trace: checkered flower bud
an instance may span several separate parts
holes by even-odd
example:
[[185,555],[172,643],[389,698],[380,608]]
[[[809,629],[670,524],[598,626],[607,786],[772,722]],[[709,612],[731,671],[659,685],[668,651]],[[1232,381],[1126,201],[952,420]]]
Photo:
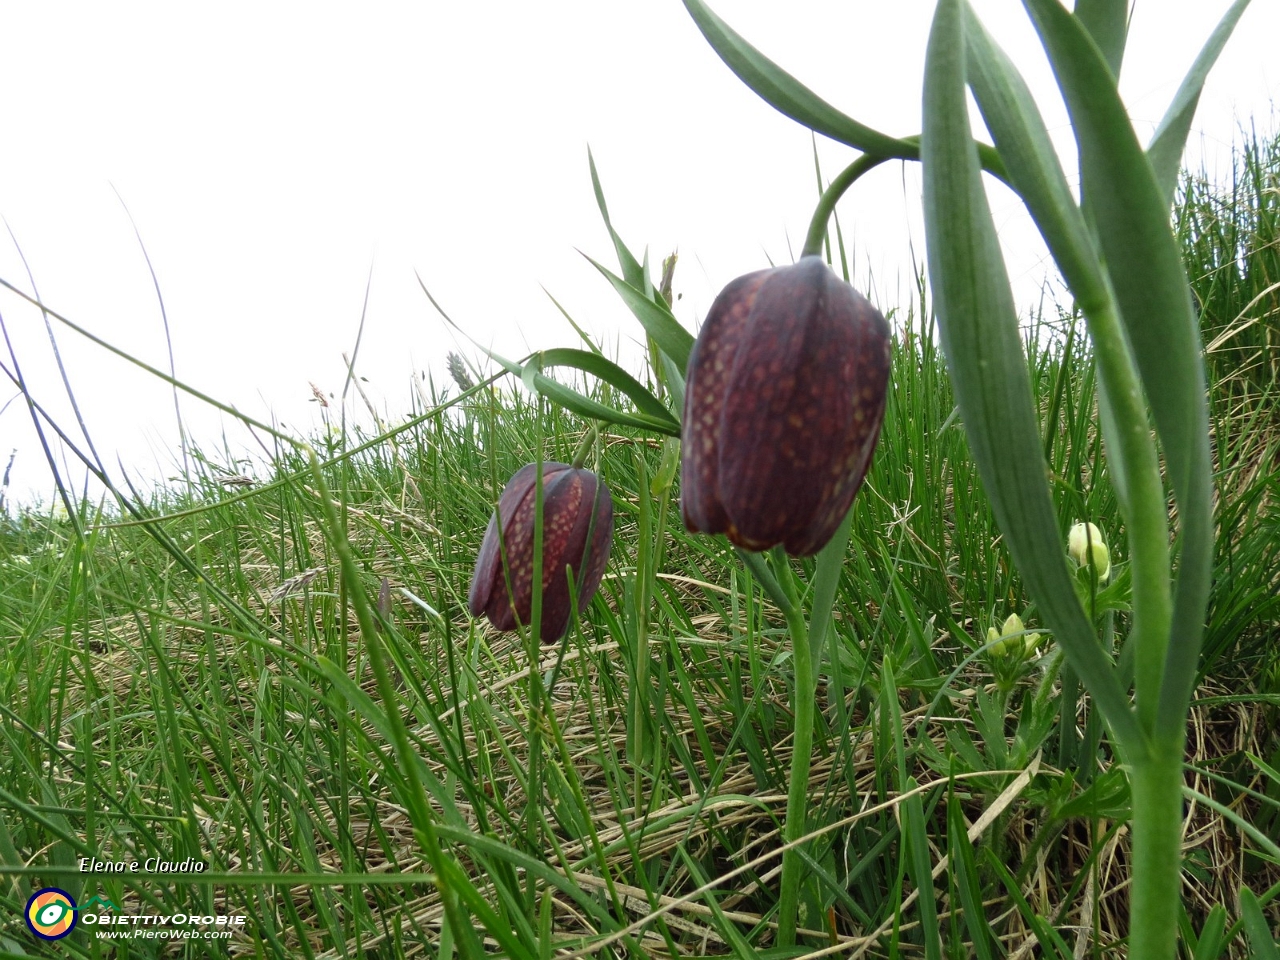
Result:
[[729,283],[714,301],[689,359],[683,420],[681,505],[685,524],[692,532],[725,533],[734,545],[757,552],[782,543],[790,555],[816,554],[835,534],[868,470],[883,418],[890,363],[890,331],[884,318],[863,296],[839,278],[817,257],[803,257],[797,264],[750,273]]
[[[568,628],[571,613],[570,576],[575,582],[578,608],[586,608],[600,585],[609,555],[613,525],[613,504],[605,483],[592,471],[554,462],[543,462],[543,521],[541,642],[560,640]],[[507,632],[531,621],[536,495],[536,464],[528,464],[518,470],[503,490],[482,542],[469,593],[469,608],[472,616],[486,615],[495,628]]]

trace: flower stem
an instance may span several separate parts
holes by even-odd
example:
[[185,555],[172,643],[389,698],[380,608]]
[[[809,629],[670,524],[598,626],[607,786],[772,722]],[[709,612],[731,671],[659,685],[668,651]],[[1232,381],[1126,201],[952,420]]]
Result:
[[863,154],[846,167],[830,184],[823,193],[813,214],[801,256],[820,255],[827,230],[827,224],[836,204],[853,183],[864,174],[890,158],[882,155]]
[[[887,160],[920,160],[919,149],[920,134],[899,139],[900,149],[884,154],[862,154],[840,173],[831,183],[821,197],[813,215],[801,256],[821,254],[826,231],[826,225],[836,204],[851,185],[864,174]],[[990,145],[978,142],[976,146],[982,169],[1009,185],[1009,177],[997,152]]]
[[599,430],[598,425],[593,422],[588,431],[576,449],[571,462],[571,468],[578,469],[583,466],[590,451],[598,436]]
[[1175,743],[1163,743],[1154,747],[1147,758],[1133,765],[1129,775],[1132,799],[1133,858],[1129,950],[1130,960],[1164,960],[1175,955],[1181,887],[1182,774],[1182,739],[1180,735]]
[[[792,760],[786,813],[782,834],[784,844],[791,843],[806,834],[806,818],[815,711],[816,682],[807,625],[796,593],[794,576],[783,547],[775,547],[773,556],[776,577],[789,602],[789,609],[785,611],[792,641],[795,678],[793,710],[795,719]],[[786,948],[795,944],[801,873],[804,864],[798,847],[783,853],[779,919],[778,944]]]

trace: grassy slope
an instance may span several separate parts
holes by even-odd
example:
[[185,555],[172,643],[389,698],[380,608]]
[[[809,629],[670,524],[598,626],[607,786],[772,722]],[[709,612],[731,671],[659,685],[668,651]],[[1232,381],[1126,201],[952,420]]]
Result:
[[[315,482],[298,454],[282,450],[269,483],[233,488],[213,461],[199,456],[190,494],[162,490],[143,510],[170,518],[149,525],[108,525],[120,512],[84,506],[79,523],[26,513],[0,523],[0,862],[40,867],[0,886],[0,951],[37,950],[19,918],[30,889],[52,882],[85,899],[97,892],[134,911],[242,912],[251,919],[233,948],[274,956],[438,956],[443,909],[411,817],[416,773],[439,816],[441,836],[492,913],[489,948],[539,957],[552,941],[570,948],[625,930],[605,954],[732,953],[769,945],[790,750],[786,629],[722,541],[686,535],[671,491],[650,490],[662,446],[627,430],[609,430],[597,453],[619,515],[613,554],[601,594],[563,647],[533,651],[466,618],[463,601],[474,556],[498,490],[522,462],[570,457],[585,425],[502,384],[426,415],[393,438],[335,462],[360,436],[330,435],[325,474],[369,600],[390,583],[390,619],[377,632],[390,657],[394,702],[382,702]],[[919,951],[921,912],[900,846],[899,817],[922,817],[939,872],[931,895],[948,955],[1012,950],[1047,924],[1071,952],[1083,927],[1104,950],[1125,932],[1124,794],[1085,705],[1073,711],[1054,652],[1016,674],[968,655],[1010,611],[1038,624],[1003,551],[953,408],[943,365],[916,304],[900,308],[892,392],[877,460],[856,506],[853,542],[837,599],[838,631],[823,667],[811,814],[813,875],[802,920],[814,943]],[[1202,697],[1193,717],[1194,785],[1278,841],[1276,785],[1256,760],[1276,751],[1269,708],[1236,695],[1276,692],[1279,426],[1275,414],[1278,253],[1274,148],[1252,143],[1229,197],[1188,180],[1179,220],[1211,350],[1221,529]],[[1056,318],[1026,338],[1062,530],[1088,516],[1107,531],[1123,578],[1124,542],[1093,421],[1093,381],[1083,329]],[[1200,804],[1189,811],[1188,932],[1197,936],[1214,902],[1233,907],[1241,878],[1261,894],[1279,876],[1233,826]],[[275,884],[168,884],[79,875],[78,856],[207,860],[210,872],[290,873]],[[425,764],[413,771],[395,758],[391,734],[398,715]],[[417,873],[417,882],[334,882],[327,874]],[[102,952],[92,936],[77,934],[49,954]],[[962,835],[992,805],[998,814],[972,848]],[[639,657],[648,657],[647,701],[632,705]]]

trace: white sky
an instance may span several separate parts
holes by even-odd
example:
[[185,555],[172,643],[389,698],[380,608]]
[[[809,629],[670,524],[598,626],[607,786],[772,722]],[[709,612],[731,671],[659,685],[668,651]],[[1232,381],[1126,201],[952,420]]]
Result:
[[[442,323],[416,284],[416,269],[444,308],[478,340],[507,355],[579,343],[540,285],[634,368],[635,321],[577,249],[616,267],[591,191],[585,155],[593,149],[616,227],[636,252],[648,247],[654,264],[678,246],[677,315],[695,329],[718,289],[735,275],[792,257],[801,244],[816,193],[809,133],[756,99],[708,48],[680,3],[557,2],[316,4],[0,3],[0,108],[6,139],[0,154],[0,207],[49,306],[158,367],[168,366],[155,288],[116,190],[135,219],[165,298],[179,378],[247,412],[305,434],[319,413],[307,381],[339,393],[373,265],[367,324],[357,364],[368,390],[393,421],[411,408],[410,375],[430,369],[439,383],[448,349],[479,355]],[[932,3],[718,0],[716,10],[770,56],[848,114],[893,135],[919,132],[922,59]],[[169,388],[55,325],[60,348],[98,449],[143,479],[175,473],[177,433]],[[1202,96],[1187,161],[1225,175],[1240,123],[1274,133],[1280,1],[1254,0]],[[885,311],[906,300],[913,256],[924,260],[917,171],[894,163],[877,170],[847,196],[839,211],[864,286]],[[1228,0],[1139,0],[1122,78],[1123,94],[1145,138]],[[1070,137],[1037,41],[1017,0],[975,0],[979,15],[1022,68],[1065,151]],[[0,309],[33,392],[74,433],[39,312],[0,290]],[[19,399],[0,412],[0,469],[18,449],[9,498],[51,500],[53,488],[25,406]],[[997,186],[991,194],[1020,299],[1031,304],[1047,268],[1018,205]],[[248,436],[233,420],[183,397],[183,417],[204,450],[243,449]],[[31,289],[14,244],[0,232],[0,278]],[[853,158],[848,148],[823,141],[818,147],[828,177]],[[15,393],[5,380],[0,407]]]

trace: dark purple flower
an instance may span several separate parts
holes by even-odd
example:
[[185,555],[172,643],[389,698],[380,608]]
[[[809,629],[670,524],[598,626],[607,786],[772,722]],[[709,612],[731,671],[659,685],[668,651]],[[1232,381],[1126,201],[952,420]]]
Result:
[[756,552],[782,543],[789,554],[801,556],[816,554],[835,534],[869,468],[883,417],[890,362],[890,333],[885,319],[862,295],[840,279],[817,257],[809,256],[794,265],[750,273],[729,283],[714,301],[689,359],[682,433],[682,513],[690,531],[726,534],[735,545]]
[[[541,642],[555,642],[567,631],[571,610],[567,569],[575,579],[578,608],[585,609],[601,583],[611,545],[614,509],[608,489],[594,472],[555,462],[543,462],[543,545]],[[518,469],[504,489],[479,551],[469,595],[469,608],[472,616],[486,615],[495,628],[507,632],[531,621],[536,479],[536,463]]]

